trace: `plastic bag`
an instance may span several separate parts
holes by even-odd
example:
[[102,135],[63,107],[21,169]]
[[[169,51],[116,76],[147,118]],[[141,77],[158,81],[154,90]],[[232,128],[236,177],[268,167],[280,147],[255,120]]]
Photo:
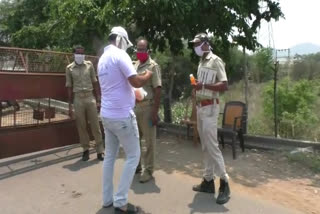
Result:
[[147,96],[147,92],[141,87],[142,88],[136,88],[134,89],[135,95],[137,101],[141,101]]

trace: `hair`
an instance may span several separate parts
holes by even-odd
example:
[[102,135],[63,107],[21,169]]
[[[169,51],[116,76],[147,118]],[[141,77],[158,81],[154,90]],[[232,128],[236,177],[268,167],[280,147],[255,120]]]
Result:
[[83,49],[84,51],[84,47],[81,45],[74,45],[73,48],[73,53],[75,53],[77,49]]
[[148,40],[144,37],[140,37],[137,39],[137,43],[138,43],[143,40],[146,41],[147,45],[147,50],[149,50],[149,44]]
[[112,42],[115,41],[118,35],[116,34],[110,34],[108,38],[108,42]]

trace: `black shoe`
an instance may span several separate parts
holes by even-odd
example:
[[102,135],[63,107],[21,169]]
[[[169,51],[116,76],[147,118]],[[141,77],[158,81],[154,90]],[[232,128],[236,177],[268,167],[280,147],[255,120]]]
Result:
[[82,161],[88,161],[89,159],[89,150],[85,150],[87,151],[84,151],[82,157]]
[[218,196],[216,202],[218,204],[224,204],[228,202],[230,198],[230,190],[228,182],[224,181],[226,180],[220,179],[219,195]]
[[207,180],[203,178],[202,182],[201,183],[201,184],[193,186],[193,188],[191,188],[195,191],[200,192],[212,193],[215,193],[215,188],[214,181],[213,179],[209,181],[205,181]]
[[114,207],[115,214],[138,214],[140,210],[140,208],[136,206],[129,203],[127,205],[127,210],[125,211],[117,207]]
[[104,159],[103,153],[99,153],[98,155],[97,153],[97,159],[101,161],[105,160]]
[[136,169],[135,174],[140,174],[142,172],[142,168],[140,164],[139,164]]

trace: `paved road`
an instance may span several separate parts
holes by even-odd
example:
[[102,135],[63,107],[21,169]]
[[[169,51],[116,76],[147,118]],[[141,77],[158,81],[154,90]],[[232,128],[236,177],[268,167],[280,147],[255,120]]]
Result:
[[[88,162],[79,161],[79,156],[81,152],[80,148],[76,147],[69,148],[44,155],[37,155],[18,159],[0,160],[0,200],[1,214],[71,214],[75,213],[80,214],[109,214],[113,213],[113,208],[105,209],[101,209],[101,191],[102,163],[94,160],[95,154],[91,154],[92,159]],[[223,206],[216,204],[214,196],[209,194],[200,193],[196,193],[191,190],[192,185],[200,181],[199,177],[194,176],[188,172],[188,165],[186,165],[186,169],[182,171],[167,168],[163,169],[159,168],[154,174],[156,179],[149,183],[145,184],[140,184],[136,176],[129,194],[129,201],[143,207],[143,213],[162,214],[214,213],[247,214],[299,214],[299,212],[281,206],[271,202],[258,200],[244,193],[233,191],[231,201]],[[124,161],[120,156],[116,164],[115,183],[117,183]],[[197,150],[193,155],[199,155]],[[176,161],[182,161],[178,157]],[[166,152],[161,150],[161,144],[159,151]],[[169,153],[173,151],[166,151]]]

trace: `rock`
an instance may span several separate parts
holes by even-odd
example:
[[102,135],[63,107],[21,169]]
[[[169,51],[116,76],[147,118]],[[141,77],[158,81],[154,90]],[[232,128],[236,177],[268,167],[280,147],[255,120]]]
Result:
[[291,151],[290,154],[305,153],[314,153],[314,151],[313,147],[307,147],[303,148],[297,148]]

